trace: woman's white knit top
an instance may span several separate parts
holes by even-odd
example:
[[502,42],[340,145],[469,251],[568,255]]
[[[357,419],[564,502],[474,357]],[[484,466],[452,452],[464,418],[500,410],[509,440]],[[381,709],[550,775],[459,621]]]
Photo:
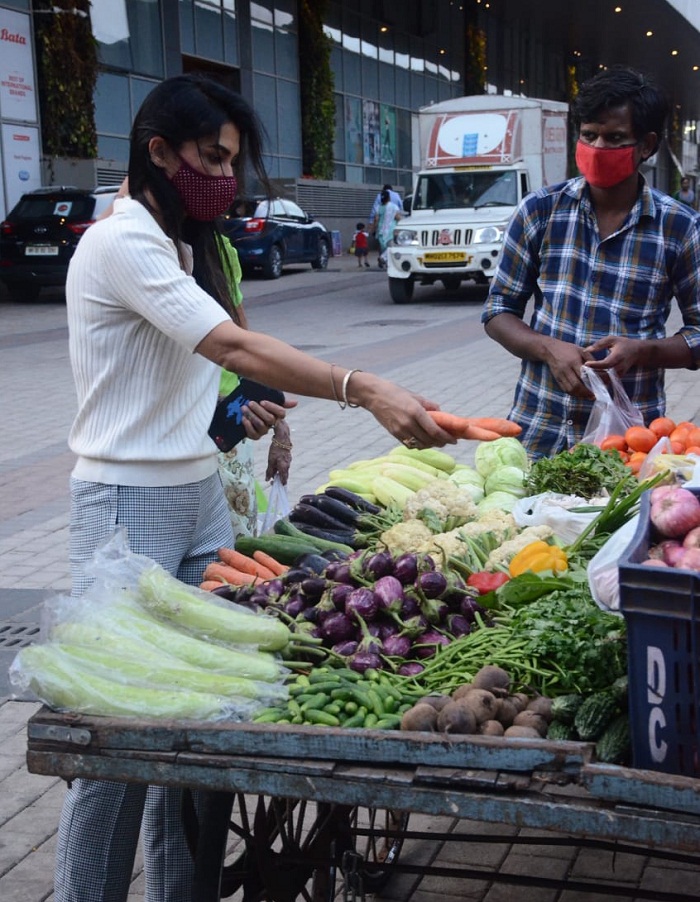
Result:
[[78,459],[72,475],[85,481],[136,486],[179,485],[208,478],[217,468],[216,447],[207,433],[216,403],[220,368],[193,350],[212,329],[231,318],[218,303],[198,286],[191,275],[191,248],[182,247],[188,272],[182,270],[175,245],[141,204],[129,198],[116,201],[113,215],[93,225],[81,239],[70,264],[66,287],[70,355],[79,406],[68,443]]

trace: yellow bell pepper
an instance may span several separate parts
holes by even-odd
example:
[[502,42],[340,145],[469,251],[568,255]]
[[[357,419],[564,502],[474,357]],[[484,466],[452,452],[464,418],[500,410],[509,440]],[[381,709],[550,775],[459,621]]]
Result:
[[568,567],[568,559],[564,550],[555,545],[551,545],[544,541],[538,540],[529,544],[519,551],[510,561],[509,572],[511,577],[516,577],[527,571],[538,573],[544,571],[552,571],[556,574],[566,571]]

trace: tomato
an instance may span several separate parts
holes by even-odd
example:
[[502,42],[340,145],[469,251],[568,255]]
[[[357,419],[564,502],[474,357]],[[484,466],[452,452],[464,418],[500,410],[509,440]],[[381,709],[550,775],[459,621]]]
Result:
[[649,452],[654,446],[658,440],[657,436],[651,429],[641,426],[631,426],[625,433],[625,439],[629,448],[634,452]]
[[669,436],[676,427],[677,424],[671,419],[667,417],[658,417],[650,422],[648,427],[658,438],[662,437]]
[[600,444],[601,450],[609,450],[614,449],[622,452],[627,450],[627,445],[624,435],[612,434],[605,437]]

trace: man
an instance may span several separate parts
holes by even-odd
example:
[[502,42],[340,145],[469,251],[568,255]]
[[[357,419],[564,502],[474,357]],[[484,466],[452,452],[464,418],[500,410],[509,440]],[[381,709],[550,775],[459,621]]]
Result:
[[681,180],[681,188],[673,196],[678,200],[693,208],[695,207],[695,194],[691,186],[689,177],[683,177]]
[[377,193],[371,210],[369,222],[373,224],[378,213],[381,201],[382,191],[389,191],[389,200],[397,206],[401,212],[403,209],[403,202],[401,196],[394,190],[390,184],[385,184],[380,192]]
[[[488,335],[523,361],[510,416],[523,427],[522,439],[532,457],[547,456],[580,442],[592,407],[592,396],[580,377],[583,363],[600,370],[616,369],[628,394],[648,422],[665,412],[664,373],[665,368],[696,368],[700,353],[700,216],[662,192],[649,187],[638,170],[658,149],[668,108],[662,94],[647,77],[631,69],[614,66],[582,85],[573,110],[578,136],[576,160],[583,177],[540,189],[523,200],[508,226],[503,250],[481,318]],[[666,337],[665,326],[674,296],[681,311],[684,325],[674,336]],[[529,298],[535,302],[529,326],[523,320]]]

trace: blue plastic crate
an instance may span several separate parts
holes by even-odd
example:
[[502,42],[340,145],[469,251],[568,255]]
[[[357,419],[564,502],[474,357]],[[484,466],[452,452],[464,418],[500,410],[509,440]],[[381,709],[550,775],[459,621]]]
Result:
[[[700,574],[693,571],[640,565],[648,556],[648,550],[658,539],[650,522],[650,491],[642,497],[639,521],[634,537],[620,561],[620,606],[626,621],[628,638],[629,701],[633,762],[634,767],[699,777],[700,770]],[[695,495],[700,497],[700,489],[693,489]]]

